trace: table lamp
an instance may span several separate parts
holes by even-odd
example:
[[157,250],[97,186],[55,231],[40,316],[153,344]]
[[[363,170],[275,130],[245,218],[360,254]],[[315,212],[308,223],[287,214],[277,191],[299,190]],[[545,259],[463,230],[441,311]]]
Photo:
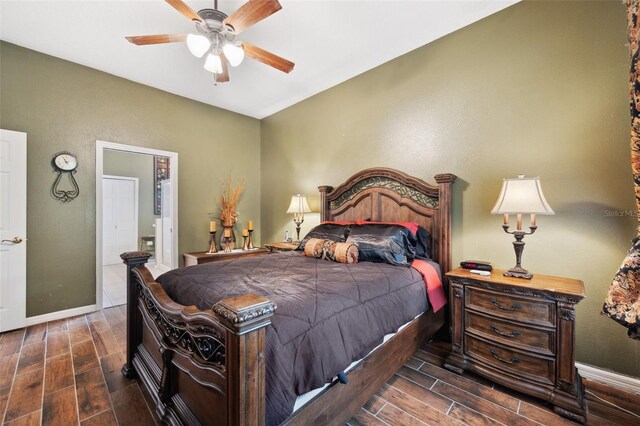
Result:
[[287,214],[294,214],[294,218],[293,220],[296,225],[296,230],[297,240],[295,241],[300,241],[299,235],[300,233],[300,226],[304,221],[304,213],[310,213],[311,210],[308,204],[306,196],[297,194],[291,197],[291,202],[287,210]]
[[[537,230],[536,219],[536,214],[549,215],[553,215],[554,211],[550,207],[545,198],[542,191],[539,177],[535,177],[527,178],[523,175],[518,175],[518,178],[503,179],[503,186],[499,197],[491,212],[493,214],[504,214],[503,228],[506,233],[514,235],[516,241],[513,242],[516,258],[516,266],[503,273],[506,276],[530,279],[534,276],[521,266],[521,258],[525,243],[523,239],[525,235],[533,234]],[[526,232],[522,230],[522,214],[530,214],[530,232]],[[516,230],[509,232],[509,214],[516,214]]]

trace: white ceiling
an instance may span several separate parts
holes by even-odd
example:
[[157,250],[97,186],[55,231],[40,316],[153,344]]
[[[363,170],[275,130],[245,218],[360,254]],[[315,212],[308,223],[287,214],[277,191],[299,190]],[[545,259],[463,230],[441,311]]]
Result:
[[[511,5],[519,0],[491,1],[486,0],[448,1],[415,0],[411,1],[377,0],[280,0],[283,9],[242,33],[240,38],[296,63],[294,70],[288,75],[248,58],[238,67],[230,69],[230,82],[213,86],[212,75],[202,68],[203,60],[192,56],[184,43],[137,46],[126,41],[124,37],[130,35],[194,33],[195,25],[166,3],[158,0],[132,1],[60,1],[0,0],[0,38],[5,41],[84,65],[143,84],[205,103],[260,119],[274,113]],[[245,2],[236,0],[219,0],[219,9],[229,15]],[[213,7],[213,0],[184,0],[194,11]]]

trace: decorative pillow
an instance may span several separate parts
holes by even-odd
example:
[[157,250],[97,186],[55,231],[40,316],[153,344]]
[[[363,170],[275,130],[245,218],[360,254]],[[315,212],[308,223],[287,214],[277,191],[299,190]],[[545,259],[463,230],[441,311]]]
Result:
[[431,235],[426,229],[419,225],[417,232],[416,258],[421,259],[426,259],[430,260],[432,255],[431,252]]
[[304,247],[304,252],[305,256],[313,257],[321,259],[330,260],[342,263],[358,263],[358,249],[357,245],[350,243],[339,243],[334,241],[311,238],[306,243]]
[[415,235],[417,234],[417,231],[420,225],[416,222],[387,222],[381,221],[379,222],[367,220],[358,220],[355,224],[362,225],[366,224],[381,225],[379,224],[386,225],[396,225],[403,226],[407,228]]
[[307,241],[312,238],[334,241],[335,242],[345,242],[349,233],[350,228],[348,226],[329,223],[323,223],[315,227],[303,238],[298,247],[297,250],[303,250]]
[[416,253],[417,238],[407,227],[400,225],[377,223],[369,223],[371,224],[356,225],[352,226],[346,242],[357,244],[359,252],[359,260],[364,261],[385,262],[394,265],[402,265],[407,266],[414,260]]
[[403,226],[409,229],[417,239],[415,258],[431,260],[431,238],[430,233],[416,222],[373,222],[366,220],[368,221],[356,221],[355,224],[375,224],[398,225]]

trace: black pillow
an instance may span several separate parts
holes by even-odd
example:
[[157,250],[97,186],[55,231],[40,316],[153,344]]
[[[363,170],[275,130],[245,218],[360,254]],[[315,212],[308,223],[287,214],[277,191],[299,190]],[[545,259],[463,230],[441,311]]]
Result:
[[316,226],[302,239],[297,249],[298,250],[303,250],[306,243],[309,239],[314,238],[333,241],[336,242],[345,242],[349,233],[350,226],[327,223],[324,223]]
[[361,225],[352,225],[347,242],[358,244],[359,256],[359,261],[385,262],[394,265],[401,265],[408,266],[414,259],[416,255],[416,251],[417,239],[409,229],[403,226],[386,224],[365,224]]
[[417,236],[416,253],[415,257],[419,259],[431,259],[431,237],[429,233],[426,229],[419,225],[417,232]]

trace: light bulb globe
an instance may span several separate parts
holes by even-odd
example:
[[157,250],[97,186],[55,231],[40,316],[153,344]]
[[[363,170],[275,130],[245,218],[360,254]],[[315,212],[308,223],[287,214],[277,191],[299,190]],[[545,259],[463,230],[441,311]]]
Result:
[[235,67],[241,64],[243,60],[244,56],[244,50],[241,43],[234,44],[228,43],[223,46],[223,51],[230,65]]
[[187,46],[190,52],[196,57],[200,58],[206,53],[209,48],[211,44],[208,38],[202,35],[188,34],[187,37]]
[[220,56],[216,54],[210,53],[207,57],[204,65],[204,69],[208,71],[213,73],[218,74],[222,73],[222,65],[221,61]]

